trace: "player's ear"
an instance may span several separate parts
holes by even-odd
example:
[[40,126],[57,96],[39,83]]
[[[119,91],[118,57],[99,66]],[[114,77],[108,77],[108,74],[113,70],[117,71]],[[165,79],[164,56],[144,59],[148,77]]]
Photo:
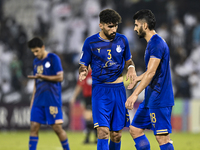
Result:
[[99,24],[100,29],[103,29],[103,25],[104,24],[100,23]]
[[44,44],[42,47],[43,51],[45,48]]
[[148,27],[148,24],[146,22],[143,24],[144,26],[145,31]]

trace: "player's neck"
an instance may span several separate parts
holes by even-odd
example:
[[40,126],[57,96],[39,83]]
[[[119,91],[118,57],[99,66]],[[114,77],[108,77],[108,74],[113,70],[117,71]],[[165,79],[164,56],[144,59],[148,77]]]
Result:
[[148,43],[152,36],[158,33],[155,32],[155,30],[151,30],[147,32],[146,33],[145,39],[147,42]]
[[104,31],[100,31],[99,34],[99,35],[102,39],[112,41],[114,39],[111,40],[107,38],[107,36],[102,32]]
[[48,53],[49,52],[45,51],[44,52],[42,59],[45,59],[47,57]]

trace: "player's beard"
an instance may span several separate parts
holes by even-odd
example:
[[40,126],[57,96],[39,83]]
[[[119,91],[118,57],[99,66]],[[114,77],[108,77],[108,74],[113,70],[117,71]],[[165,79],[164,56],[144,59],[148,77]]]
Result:
[[104,34],[109,40],[113,40],[115,38],[116,34],[116,32],[114,32],[109,35],[107,31],[105,30],[103,30]]
[[146,36],[146,32],[143,30],[142,26],[141,26],[138,33],[139,38],[144,38]]

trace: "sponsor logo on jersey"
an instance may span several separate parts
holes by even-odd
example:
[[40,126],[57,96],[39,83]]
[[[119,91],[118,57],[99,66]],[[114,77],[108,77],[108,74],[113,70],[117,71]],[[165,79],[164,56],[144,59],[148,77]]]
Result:
[[101,49],[101,48],[97,48],[98,52],[99,54]]

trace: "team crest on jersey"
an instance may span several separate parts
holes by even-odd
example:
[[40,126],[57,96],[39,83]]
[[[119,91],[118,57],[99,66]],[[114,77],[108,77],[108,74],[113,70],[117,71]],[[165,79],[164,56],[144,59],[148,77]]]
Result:
[[45,65],[46,68],[49,68],[51,66],[50,62],[46,62]]
[[37,72],[38,74],[42,74],[43,72],[43,65],[39,65],[41,66],[37,66]]
[[116,51],[119,53],[122,51],[122,47],[121,49],[120,45],[117,45]]

